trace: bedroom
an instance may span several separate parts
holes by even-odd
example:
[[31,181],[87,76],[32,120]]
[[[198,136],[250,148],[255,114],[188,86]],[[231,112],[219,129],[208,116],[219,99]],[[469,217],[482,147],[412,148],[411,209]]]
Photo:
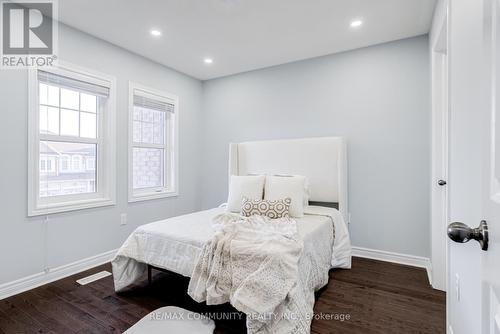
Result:
[[[0,242],[0,333],[109,333],[197,332],[235,333],[248,332],[379,333],[496,333],[500,324],[497,224],[500,218],[495,165],[496,59],[498,0],[462,1],[456,0],[256,1],[236,0],[182,1],[2,1],[2,61],[0,70],[1,154],[4,160],[0,166],[2,211]],[[215,268],[216,242],[226,244],[228,258]],[[242,260],[256,259],[249,265],[237,262],[239,251],[252,252]],[[290,311],[290,299],[301,305],[301,311]],[[234,275],[214,273],[227,271],[229,262]],[[301,286],[303,297],[293,294]],[[251,266],[269,270],[266,275]],[[245,212],[243,201],[253,208]]]

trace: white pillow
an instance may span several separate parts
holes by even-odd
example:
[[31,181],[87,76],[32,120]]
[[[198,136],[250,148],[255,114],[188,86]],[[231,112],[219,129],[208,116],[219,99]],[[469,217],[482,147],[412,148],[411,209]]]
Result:
[[273,176],[286,177],[303,177],[305,178],[304,185],[304,197],[303,201],[304,203],[304,207],[306,207],[309,205],[310,193],[310,187],[309,182],[307,177],[299,175],[280,174],[276,174]]
[[265,175],[249,176],[240,176],[232,175],[230,179],[228,200],[227,203],[227,211],[234,212],[240,212],[242,201],[244,197],[251,199],[263,199],[263,194],[265,178]]
[[265,200],[276,200],[286,198],[291,198],[291,204],[289,210],[290,216],[295,217],[303,217],[304,213],[304,203],[306,178],[303,176],[267,176],[265,186]]

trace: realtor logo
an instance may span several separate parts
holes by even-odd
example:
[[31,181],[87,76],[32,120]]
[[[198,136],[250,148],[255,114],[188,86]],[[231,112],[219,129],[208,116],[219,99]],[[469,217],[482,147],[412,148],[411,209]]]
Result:
[[1,5],[2,31],[1,35],[2,41],[2,67],[20,68],[39,66],[51,66],[56,58],[54,54],[56,31],[55,3],[52,1],[28,1],[20,2],[2,1]]

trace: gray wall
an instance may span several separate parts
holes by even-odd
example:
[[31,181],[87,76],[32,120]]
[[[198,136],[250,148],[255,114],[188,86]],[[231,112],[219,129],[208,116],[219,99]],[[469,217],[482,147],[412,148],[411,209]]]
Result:
[[[60,59],[116,76],[117,82],[117,206],[50,215],[47,231],[44,231],[43,217],[27,218],[27,72],[23,70],[0,70],[0,102],[1,110],[0,133],[0,155],[2,159],[0,166],[0,202],[2,215],[0,219],[0,284],[43,271],[46,260],[48,268],[52,268],[118,248],[131,231],[140,224],[197,210],[200,206],[199,183],[201,108],[202,86],[201,82],[121,49],[103,41],[64,26],[60,26]],[[127,204],[127,142],[128,80],[177,94],[180,100],[180,197]],[[128,225],[120,226],[120,213],[128,213]]]
[[429,59],[427,35],[333,55],[297,62],[204,82],[203,97],[203,132],[202,207],[207,208],[225,202],[227,195],[227,175],[228,143],[237,141],[318,136],[344,136],[348,139],[349,169],[349,201],[351,216],[351,232],[353,245],[362,247],[422,256],[429,256],[429,235],[430,118]]
[[[117,206],[50,215],[46,230],[42,217],[27,218],[27,72],[19,70],[0,70],[0,101],[2,120],[0,124],[0,208],[2,212],[0,242],[0,284],[41,272],[45,267],[53,268],[118,248],[131,231],[140,224],[217,205],[226,200],[228,143],[245,140],[341,135],[348,139],[349,153],[351,231],[354,245],[358,246],[417,255],[428,256],[429,242],[429,128],[429,74],[427,37],[419,37],[334,55],[279,66],[214,80],[201,82],[66,26],[60,26],[60,59],[116,76],[118,88],[117,105]],[[180,197],[127,204],[127,122],[128,80],[177,94],[180,100]],[[128,225],[119,226],[120,213],[128,213]]]

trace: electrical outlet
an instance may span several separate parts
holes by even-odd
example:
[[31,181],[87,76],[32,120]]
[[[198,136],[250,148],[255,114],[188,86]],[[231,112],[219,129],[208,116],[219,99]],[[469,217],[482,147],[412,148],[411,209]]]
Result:
[[460,301],[460,278],[458,273],[456,273],[455,276],[455,286],[456,300],[459,301]]
[[120,225],[126,225],[127,223],[127,215],[126,213],[122,213],[120,216]]

